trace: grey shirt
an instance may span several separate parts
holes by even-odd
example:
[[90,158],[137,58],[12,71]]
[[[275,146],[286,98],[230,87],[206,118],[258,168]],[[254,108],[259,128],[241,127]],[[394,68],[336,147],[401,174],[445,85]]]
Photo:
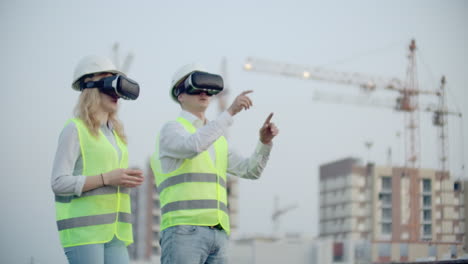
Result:
[[[72,195],[81,196],[82,190],[85,182],[86,176],[82,175],[83,167],[83,163],[79,140],[78,131],[74,122],[71,122],[65,126],[60,135],[52,170],[51,181],[51,185],[55,195],[64,196],[70,196]],[[117,146],[111,123],[101,125],[100,129],[102,132],[117,151],[120,160],[121,156],[120,148]]]

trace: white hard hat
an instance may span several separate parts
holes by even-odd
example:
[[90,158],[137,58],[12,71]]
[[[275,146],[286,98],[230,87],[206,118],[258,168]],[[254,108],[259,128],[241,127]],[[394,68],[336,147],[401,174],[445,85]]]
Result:
[[178,102],[177,97],[173,94],[174,89],[178,83],[190,74],[195,71],[199,71],[206,72],[205,68],[201,65],[196,63],[191,63],[193,64],[188,64],[183,66],[177,70],[174,74],[172,78],[170,90],[170,96],[177,102]]
[[126,76],[123,72],[119,71],[111,61],[107,58],[99,56],[94,55],[90,55],[85,57],[81,59],[75,68],[73,78],[72,87],[74,90],[81,91],[79,81],[82,77],[86,75],[91,74],[102,72],[107,72],[114,73]]

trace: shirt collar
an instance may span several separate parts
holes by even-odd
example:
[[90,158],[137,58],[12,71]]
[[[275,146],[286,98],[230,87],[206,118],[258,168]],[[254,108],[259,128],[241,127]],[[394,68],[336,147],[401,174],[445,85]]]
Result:
[[181,117],[189,121],[195,128],[199,128],[203,126],[204,125],[203,121],[198,118],[198,117],[187,111],[183,110],[182,110],[180,114],[180,118]]
[[109,120],[108,119],[107,123],[103,123],[101,124],[101,128],[112,130],[113,130],[113,126],[114,127],[112,122]]

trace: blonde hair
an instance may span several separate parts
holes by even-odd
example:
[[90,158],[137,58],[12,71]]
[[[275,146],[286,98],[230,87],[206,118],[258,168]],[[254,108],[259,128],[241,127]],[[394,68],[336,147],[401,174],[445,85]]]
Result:
[[[75,108],[75,116],[83,121],[92,135],[98,138],[99,134],[99,129],[101,125],[100,120],[98,120],[96,115],[100,110],[100,106],[101,102],[100,93],[98,89],[84,89],[81,93],[77,104]],[[127,145],[127,139],[125,135],[122,123],[118,120],[117,116],[117,112],[109,113],[108,121],[112,122],[113,128],[122,141]]]

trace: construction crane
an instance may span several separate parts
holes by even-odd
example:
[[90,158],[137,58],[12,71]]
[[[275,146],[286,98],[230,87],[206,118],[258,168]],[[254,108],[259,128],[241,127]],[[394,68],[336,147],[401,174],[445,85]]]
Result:
[[127,53],[122,63],[120,61],[120,49],[119,51],[120,46],[119,42],[115,42],[112,47],[112,59],[117,68],[123,72],[127,74],[133,61],[134,56],[132,52]]
[[[448,158],[449,145],[448,136],[448,116],[450,115],[462,118],[462,113],[458,111],[448,110],[446,102],[446,92],[445,87],[446,81],[445,76],[442,76],[439,92],[438,103],[437,105],[431,104],[423,106],[420,105],[416,111],[433,113],[432,120],[433,125],[437,127],[438,141],[438,168],[442,171],[446,171],[449,169]],[[319,92],[315,91],[313,97],[313,101],[323,101],[331,103],[346,104],[363,106],[378,107],[393,109],[397,109],[399,104],[398,99],[393,102],[387,98],[379,98],[374,97],[369,94],[351,97],[352,96],[345,96],[338,94],[334,94]]]
[[298,205],[297,204],[293,204],[280,208],[279,205],[279,197],[276,195],[274,198],[274,207],[272,215],[273,229],[273,234],[278,234],[279,230],[280,223],[279,220],[280,216],[281,216],[298,207]]
[[224,87],[223,91],[222,91],[215,97],[218,101],[218,110],[220,113],[226,110],[227,106],[227,100],[229,92],[229,79],[227,65],[227,60],[224,56],[221,61],[221,76],[223,77]]
[[[408,64],[406,74],[406,80],[403,81],[398,78],[387,78],[354,72],[354,73],[341,72],[315,67],[278,62],[252,57],[248,57],[243,69],[250,72],[256,72],[280,75],[308,80],[315,80],[332,82],[360,87],[367,94],[368,94],[378,89],[383,90],[396,91],[398,95],[394,109],[398,111],[404,112],[405,164],[406,168],[420,168],[420,136],[419,113],[421,110],[419,103],[419,95],[433,95],[441,97],[443,94],[439,91],[419,89],[417,79],[417,68],[415,56],[416,46],[415,40],[411,40],[408,50]],[[440,121],[445,121],[444,117],[448,112],[442,109],[439,113]],[[375,103],[384,105],[388,102],[383,101]],[[446,149],[443,150],[445,158],[448,155]],[[444,169],[447,166],[443,165]]]
[[[416,48],[416,44],[415,40],[411,40],[408,50],[408,62],[405,82],[397,78],[383,78],[360,73],[347,73],[328,70],[318,67],[314,67],[278,62],[257,58],[249,57],[244,65],[244,70],[251,72],[258,72],[285,76],[307,80],[315,80],[332,82],[340,84],[359,86],[367,95],[378,89],[383,90],[394,91],[398,93],[396,103],[393,108],[404,113],[404,129],[405,163],[404,176],[409,176],[410,186],[416,186],[419,178],[420,156],[420,139],[419,112],[424,111],[434,112],[433,123],[438,127],[439,145],[439,166],[443,173],[447,170],[448,156],[448,147],[447,114],[455,114],[461,117],[460,113],[448,111],[445,99],[445,78],[442,78],[441,84],[441,88],[437,90],[423,90],[418,88],[417,68],[415,56]],[[419,219],[419,214],[411,214],[407,225],[410,232],[410,237],[414,239],[418,237]],[[438,96],[439,100],[438,106],[434,107],[421,107],[419,103],[419,95],[433,95]],[[417,192],[410,192],[409,207],[412,208],[418,205],[420,197]],[[379,102],[372,102],[377,106],[385,106],[389,102],[384,100]]]
[[[238,227],[237,218],[238,220],[238,207],[232,205],[238,203],[238,193],[234,190],[237,190],[239,185],[237,177],[228,177],[227,180],[228,207],[229,214],[231,219],[231,230],[234,232]],[[224,56],[221,60],[220,73],[223,79],[224,85],[224,89],[214,97],[218,103],[218,112],[220,113],[226,110],[228,106],[228,100],[227,102],[229,92],[230,84],[229,80],[228,67],[227,59]],[[227,130],[224,135],[227,139],[229,134]]]

